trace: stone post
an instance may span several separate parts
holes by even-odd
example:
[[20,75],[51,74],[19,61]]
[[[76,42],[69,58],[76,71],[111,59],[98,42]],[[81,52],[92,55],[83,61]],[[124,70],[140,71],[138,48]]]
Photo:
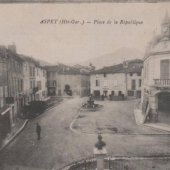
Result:
[[105,146],[106,146],[105,142],[102,141],[102,136],[100,135],[98,135],[98,141],[95,145],[94,150],[94,155],[96,156],[97,162],[97,170],[104,170],[104,159],[107,154],[107,152]]

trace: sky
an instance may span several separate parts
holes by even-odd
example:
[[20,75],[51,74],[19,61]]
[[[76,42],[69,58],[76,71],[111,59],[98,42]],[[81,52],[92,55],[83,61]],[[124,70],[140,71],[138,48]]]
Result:
[[[154,32],[157,34],[160,33],[160,26],[167,10],[170,16],[170,7],[169,3],[123,3],[125,4],[117,3],[93,3],[89,4],[85,3],[79,4],[74,3],[72,4],[0,4],[0,45],[8,45],[14,43],[16,44],[18,53],[34,57],[38,59],[44,60],[50,63],[55,63],[59,62],[66,63],[78,63],[83,61],[110,53],[114,53],[114,51],[122,47],[138,49],[143,52],[147,44],[153,36]],[[81,21],[90,21],[91,23],[82,25],[80,24],[59,24],[58,21],[63,20],[61,19]],[[144,23],[137,26],[134,24],[127,24],[129,25],[120,24],[120,20],[132,20],[141,21]],[[46,19],[53,19],[58,20],[56,24],[41,24],[41,21]],[[105,21],[105,24],[94,24],[94,20]],[[106,22],[109,20],[113,22],[111,24]],[[115,19],[119,24],[114,24]]]

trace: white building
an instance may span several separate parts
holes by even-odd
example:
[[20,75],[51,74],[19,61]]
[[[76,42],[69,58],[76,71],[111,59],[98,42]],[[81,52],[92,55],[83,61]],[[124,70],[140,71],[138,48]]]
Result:
[[24,81],[23,85],[24,97],[24,103],[27,104],[29,103],[27,102],[38,100],[43,100],[46,98],[47,94],[47,89],[46,85],[47,79],[46,70],[42,67],[41,67],[37,61],[30,57],[24,56],[22,56],[23,60],[24,60],[23,65],[23,72],[24,76],[23,81]]
[[45,100],[47,96],[47,72],[43,67],[39,66],[40,67],[36,67],[36,71],[35,75],[36,73],[36,77],[35,81],[36,79],[36,84],[38,88],[38,90],[35,97],[36,97],[36,100]]
[[154,38],[147,50],[144,60],[143,78],[143,82],[142,103],[142,108],[144,113],[146,113],[145,117],[149,120],[152,121],[157,121],[158,119],[158,113],[164,110],[170,109],[170,56],[170,19],[167,13],[161,25],[162,29],[162,30],[160,35],[155,37]]
[[91,73],[90,80],[91,92],[94,96],[98,98],[102,95],[106,97],[110,96],[120,96],[124,95],[125,97],[127,96],[131,96],[140,97],[141,95],[141,73],[143,62],[140,60],[130,60],[132,61],[128,61],[124,64],[120,64],[112,66],[102,68]]
[[54,66],[48,66],[44,67],[47,69],[48,91],[48,94],[51,96],[56,96],[54,95],[61,96],[66,94],[68,90],[71,91],[72,95],[85,96],[89,95],[90,89],[90,81],[89,70],[84,68],[83,69],[75,67],[68,66],[61,64]]

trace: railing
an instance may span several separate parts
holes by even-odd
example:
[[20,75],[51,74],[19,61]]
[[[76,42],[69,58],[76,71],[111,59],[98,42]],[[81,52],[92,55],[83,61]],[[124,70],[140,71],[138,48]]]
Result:
[[[149,164],[147,164],[147,160],[148,161],[166,160],[169,161],[170,157],[170,155],[168,154],[154,154],[154,155],[136,156],[108,156],[105,158],[104,159],[104,169],[107,170],[136,170],[135,166],[136,167],[138,167],[140,169],[148,169],[148,167],[151,168]],[[65,166],[65,167],[58,169],[59,170],[96,170],[97,164],[97,159],[94,155],[94,157],[90,157],[86,159],[84,159],[77,161]],[[145,164],[146,162],[146,166]]]
[[170,79],[154,79],[154,85],[160,87],[166,87],[170,86]]
[[72,164],[67,165],[64,167],[58,170],[95,170],[97,166],[96,158],[94,157],[90,157],[88,158],[79,160],[71,163]]

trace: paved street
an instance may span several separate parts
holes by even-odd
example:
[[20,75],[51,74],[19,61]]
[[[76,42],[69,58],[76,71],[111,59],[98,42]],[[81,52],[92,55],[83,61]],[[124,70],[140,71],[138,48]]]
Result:
[[157,131],[147,127],[142,126],[138,126],[135,121],[134,114],[134,106],[137,101],[133,99],[129,100],[121,101],[95,101],[95,103],[105,106],[100,110],[95,112],[83,111],[81,111],[75,122],[73,126],[73,128],[84,133],[98,133],[99,131],[103,134],[104,133],[116,134],[114,133],[123,134],[157,134],[161,131]]
[[[55,107],[49,110],[45,113],[36,119],[30,121],[24,130],[0,155],[0,163],[8,165],[17,165],[30,167],[50,170],[51,168],[57,169],[75,160],[87,157],[88,156],[92,156],[93,152],[93,147],[97,139],[97,135],[93,134],[79,133],[75,133],[69,129],[71,123],[77,115],[78,109],[85,99],[79,98],[75,98],[73,99],[64,99],[62,103]],[[140,130],[134,131],[135,122],[133,116],[133,101],[132,101],[122,103],[120,102],[114,102],[110,104],[115,108],[114,112],[118,115],[119,112],[120,116],[120,121],[124,120],[123,115],[123,106],[131,116],[127,116],[127,123],[124,122],[123,128],[126,129],[126,123],[127,125],[127,131],[130,132],[124,135],[120,134],[104,134],[103,137],[107,145],[108,154],[119,155],[129,155],[127,156],[158,154],[166,154],[170,153],[170,135],[129,135],[133,132],[137,132],[142,134],[151,132],[158,133],[157,131],[147,128],[142,130],[142,133]],[[41,124],[42,128],[42,139],[39,141],[37,141],[35,130],[35,126],[37,121]],[[106,101],[104,108],[108,106]],[[116,126],[119,130],[118,122]],[[107,114],[105,118],[106,119],[109,114]],[[95,126],[90,126],[95,128]],[[97,113],[92,113],[96,114],[97,117]],[[96,120],[98,119],[96,116]]]

